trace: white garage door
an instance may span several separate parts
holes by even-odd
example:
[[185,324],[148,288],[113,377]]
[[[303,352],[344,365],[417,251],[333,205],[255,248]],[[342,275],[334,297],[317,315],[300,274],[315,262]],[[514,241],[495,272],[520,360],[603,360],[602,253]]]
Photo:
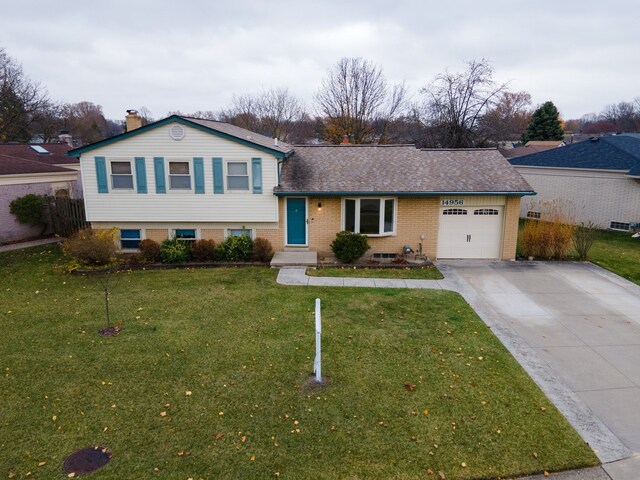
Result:
[[503,215],[503,207],[499,206],[481,207],[472,207],[441,208],[439,219],[438,250],[438,258],[485,259],[496,259],[501,257]]

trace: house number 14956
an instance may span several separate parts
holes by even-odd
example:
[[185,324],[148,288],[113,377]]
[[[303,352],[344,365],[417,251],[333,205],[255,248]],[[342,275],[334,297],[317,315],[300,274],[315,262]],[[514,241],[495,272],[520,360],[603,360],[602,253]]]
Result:
[[441,206],[460,206],[464,205],[464,200],[462,199],[442,199],[441,202]]

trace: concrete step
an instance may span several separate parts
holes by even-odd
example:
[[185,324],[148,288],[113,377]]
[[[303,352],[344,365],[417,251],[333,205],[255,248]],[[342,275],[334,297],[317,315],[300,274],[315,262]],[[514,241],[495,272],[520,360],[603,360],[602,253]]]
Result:
[[272,268],[303,267],[317,267],[317,252],[303,251],[289,252],[291,251],[284,251],[280,252],[276,252],[270,264]]

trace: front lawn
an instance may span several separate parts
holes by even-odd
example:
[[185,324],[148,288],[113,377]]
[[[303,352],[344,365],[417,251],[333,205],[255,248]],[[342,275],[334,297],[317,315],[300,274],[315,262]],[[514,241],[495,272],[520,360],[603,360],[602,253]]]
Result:
[[[275,284],[276,271],[260,267],[124,272],[112,300],[113,318],[123,321],[124,330],[116,337],[101,337],[96,333],[104,324],[103,300],[95,278],[64,274],[57,250],[51,247],[0,255],[0,368],[0,478],[62,479],[61,462],[72,451],[94,444],[106,445],[113,453],[112,461],[90,477],[94,479],[212,479],[227,478],[402,479],[437,478],[441,470],[448,480],[507,477],[597,464],[593,453],[458,294],[444,291],[292,287]],[[313,307],[316,296],[323,300],[323,371],[329,379],[323,388],[313,388],[308,382],[314,356]]]
[[640,285],[640,238],[632,238],[630,234],[626,233],[610,231],[601,231],[589,254],[589,260],[598,265]]
[[441,273],[433,264],[428,266],[424,266],[408,268],[392,268],[360,267],[356,268],[347,266],[341,267],[320,267],[316,269],[307,269],[307,275],[311,276],[328,277],[345,277],[368,278],[387,278],[410,279],[431,279],[435,280],[444,278]]

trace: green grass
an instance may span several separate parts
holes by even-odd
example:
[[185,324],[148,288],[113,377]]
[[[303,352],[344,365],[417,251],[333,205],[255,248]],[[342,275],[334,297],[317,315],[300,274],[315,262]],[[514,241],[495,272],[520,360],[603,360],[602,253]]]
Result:
[[362,268],[346,267],[321,267],[317,269],[307,269],[307,275],[311,276],[328,277],[346,277],[369,278],[387,278],[410,279],[431,279],[435,280],[444,278],[441,273],[434,265],[414,268],[384,268],[368,267]]
[[[217,479],[222,478],[407,479],[428,478],[426,469],[443,472],[449,480],[507,477],[597,464],[597,458],[459,295],[444,291],[292,287],[279,286],[274,281],[277,272],[264,268],[196,269],[124,272],[111,300],[114,318],[123,321],[124,331],[113,339],[96,334],[104,324],[103,300],[95,278],[64,274],[57,249],[37,249],[0,255],[0,369],[0,477],[62,479],[61,461],[74,450],[93,444],[107,445],[114,454],[110,464],[90,476],[94,479]],[[316,296],[323,300],[323,370],[329,380],[322,389],[307,385],[314,354],[313,307]],[[404,384],[416,384],[410,392]]]
[[640,285],[640,239],[636,238],[632,238],[630,234],[626,233],[609,231],[601,231],[588,256],[589,260],[598,265]]

